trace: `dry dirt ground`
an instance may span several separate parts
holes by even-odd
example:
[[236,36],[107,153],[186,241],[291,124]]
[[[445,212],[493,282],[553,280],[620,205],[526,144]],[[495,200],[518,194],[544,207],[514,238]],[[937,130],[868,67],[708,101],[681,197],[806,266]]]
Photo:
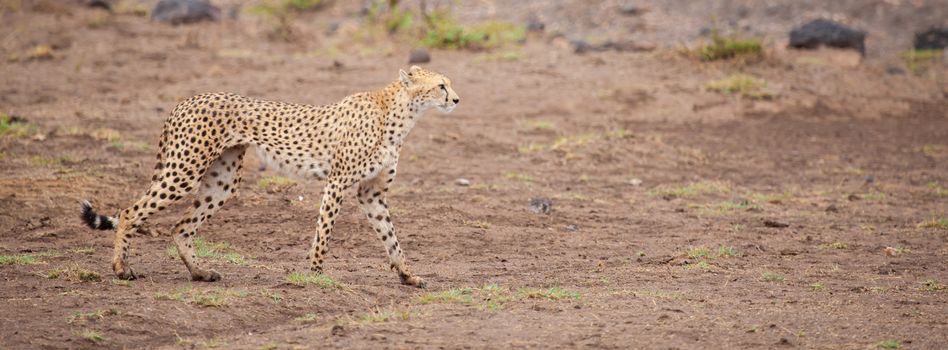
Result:
[[[349,199],[333,234],[325,284],[294,284],[287,276],[304,271],[322,183],[314,182],[268,186],[272,171],[258,171],[252,151],[240,191],[198,234],[219,250],[202,261],[225,276],[219,283],[191,283],[181,261],[169,254],[170,237],[136,237],[130,264],[146,277],[129,283],[113,280],[110,267],[112,233],[88,230],[78,221],[78,200],[91,198],[99,209],[112,214],[132,202],[149,180],[159,128],[176,101],[201,92],[228,91],[263,98],[321,105],[390,82],[406,64],[407,44],[330,53],[318,49],[334,42],[322,27],[335,18],[355,18],[352,4],[304,16],[293,43],[268,38],[267,23],[249,17],[174,27],[126,13],[103,19],[101,11],[63,3],[4,11],[0,68],[0,112],[24,118],[29,130],[0,137],[0,254],[9,260],[0,266],[0,348],[578,348],[872,348],[895,345],[908,349],[948,349],[948,90],[943,67],[917,74],[891,71],[891,60],[871,56],[857,65],[846,52],[788,52],[773,44],[766,59],[756,62],[703,63],[661,46],[652,52],[572,54],[557,41],[531,37],[512,60],[490,52],[436,51],[429,67],[451,76],[463,102],[452,115],[426,114],[407,141],[390,201],[400,239],[416,272],[429,281],[428,291],[400,285],[371,229]],[[739,71],[767,80],[772,99],[754,100],[707,91],[705,84]],[[531,198],[550,198],[552,211],[538,215],[527,208]],[[153,227],[167,232],[181,210],[156,216]],[[29,59],[31,48],[50,44],[52,58]]]

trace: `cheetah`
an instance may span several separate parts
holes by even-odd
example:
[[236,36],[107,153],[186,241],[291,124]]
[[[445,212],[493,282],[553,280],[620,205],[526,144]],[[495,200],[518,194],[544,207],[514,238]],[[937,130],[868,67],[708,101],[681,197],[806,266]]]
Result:
[[113,218],[98,214],[87,200],[81,204],[81,219],[92,229],[115,230],[112,267],[118,278],[129,280],[137,278],[127,261],[130,239],[135,233],[147,233],[144,225],[150,216],[186,198],[193,199],[185,215],[170,230],[180,256],[194,281],[214,282],[222,277],[217,271],[200,267],[195,256],[193,238],[200,225],[211,217],[236,191],[241,178],[242,162],[246,149],[252,145],[265,154],[268,162],[283,170],[305,178],[314,178],[326,181],[321,200],[314,239],[308,255],[311,270],[322,274],[322,264],[328,252],[328,242],[346,190],[358,185],[356,195],[361,208],[384,246],[392,268],[406,285],[425,287],[425,282],[408,268],[389,213],[386,194],[396,175],[400,150],[406,137],[424,112],[433,108],[449,114],[461,102],[448,77],[413,65],[408,71],[400,70],[398,79],[380,90],[353,94],[334,104],[318,106],[259,100],[229,93],[214,93],[195,96],[177,105],[164,125],[159,142],[157,160],[150,186],[140,199]]

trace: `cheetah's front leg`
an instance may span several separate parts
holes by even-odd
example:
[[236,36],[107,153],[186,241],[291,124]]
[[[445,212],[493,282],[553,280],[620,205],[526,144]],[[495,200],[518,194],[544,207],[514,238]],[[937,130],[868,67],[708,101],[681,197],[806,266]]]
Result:
[[320,207],[316,233],[314,239],[310,252],[311,270],[322,274],[322,265],[325,255],[328,254],[328,241],[341,205],[343,197],[343,191],[347,187],[336,181],[330,181],[325,188]]
[[394,179],[396,173],[394,168],[384,170],[375,178],[362,183],[358,191],[358,199],[362,209],[379,238],[383,243],[388,254],[392,268],[396,270],[403,284],[424,288],[426,284],[421,278],[411,273],[408,267],[395,233],[386,201],[386,195],[389,185]]

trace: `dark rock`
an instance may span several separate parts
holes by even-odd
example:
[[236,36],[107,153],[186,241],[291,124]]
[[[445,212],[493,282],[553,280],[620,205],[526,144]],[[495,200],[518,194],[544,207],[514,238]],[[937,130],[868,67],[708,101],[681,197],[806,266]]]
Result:
[[90,0],[86,2],[87,7],[100,8],[104,9],[108,11],[112,11],[112,2],[109,0]]
[[642,7],[636,5],[632,3],[628,3],[620,6],[620,12],[625,15],[630,16],[636,16],[645,13],[646,9]]
[[784,228],[789,227],[789,224],[772,220],[765,220],[763,224],[767,227],[776,228]]
[[574,53],[581,54],[594,50],[594,47],[583,39],[572,39],[568,42],[572,48]]
[[552,200],[545,198],[531,198],[529,204],[529,211],[539,214],[546,214],[550,212],[552,207]]
[[421,48],[411,49],[409,60],[409,64],[422,63],[427,63],[431,61],[430,55],[427,49]]
[[875,177],[872,175],[868,175],[864,177],[864,181],[867,183],[873,183],[875,181]]
[[890,75],[902,75],[906,74],[906,71],[899,67],[891,66],[886,68],[886,73]]
[[220,18],[220,9],[212,4],[207,0],[162,0],[157,3],[152,11],[151,18],[158,21],[173,24],[191,23],[206,20],[216,20]]
[[830,212],[834,213],[839,212],[839,211],[838,207],[834,204],[830,204],[825,210],[826,212]]
[[916,33],[915,37],[914,46],[915,50],[942,50],[948,47],[948,27],[933,27],[924,32]]
[[541,32],[545,30],[545,24],[539,20],[535,18],[529,18],[526,24],[526,30],[529,32]]
[[820,46],[826,46],[838,48],[850,48],[858,50],[861,54],[865,55],[865,42],[866,32],[848,27],[844,25],[830,20],[822,19],[817,19],[794,29],[790,33],[790,39],[789,46],[793,48],[814,49]]

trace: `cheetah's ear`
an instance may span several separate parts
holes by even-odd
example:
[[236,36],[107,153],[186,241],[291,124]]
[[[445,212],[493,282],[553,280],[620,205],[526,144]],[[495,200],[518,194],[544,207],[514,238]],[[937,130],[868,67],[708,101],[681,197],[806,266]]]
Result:
[[405,87],[409,87],[412,83],[408,73],[407,73],[403,70],[399,69],[399,79],[401,84]]
[[416,65],[412,65],[409,70],[409,72],[414,73],[418,72],[418,71],[422,69],[420,67]]

